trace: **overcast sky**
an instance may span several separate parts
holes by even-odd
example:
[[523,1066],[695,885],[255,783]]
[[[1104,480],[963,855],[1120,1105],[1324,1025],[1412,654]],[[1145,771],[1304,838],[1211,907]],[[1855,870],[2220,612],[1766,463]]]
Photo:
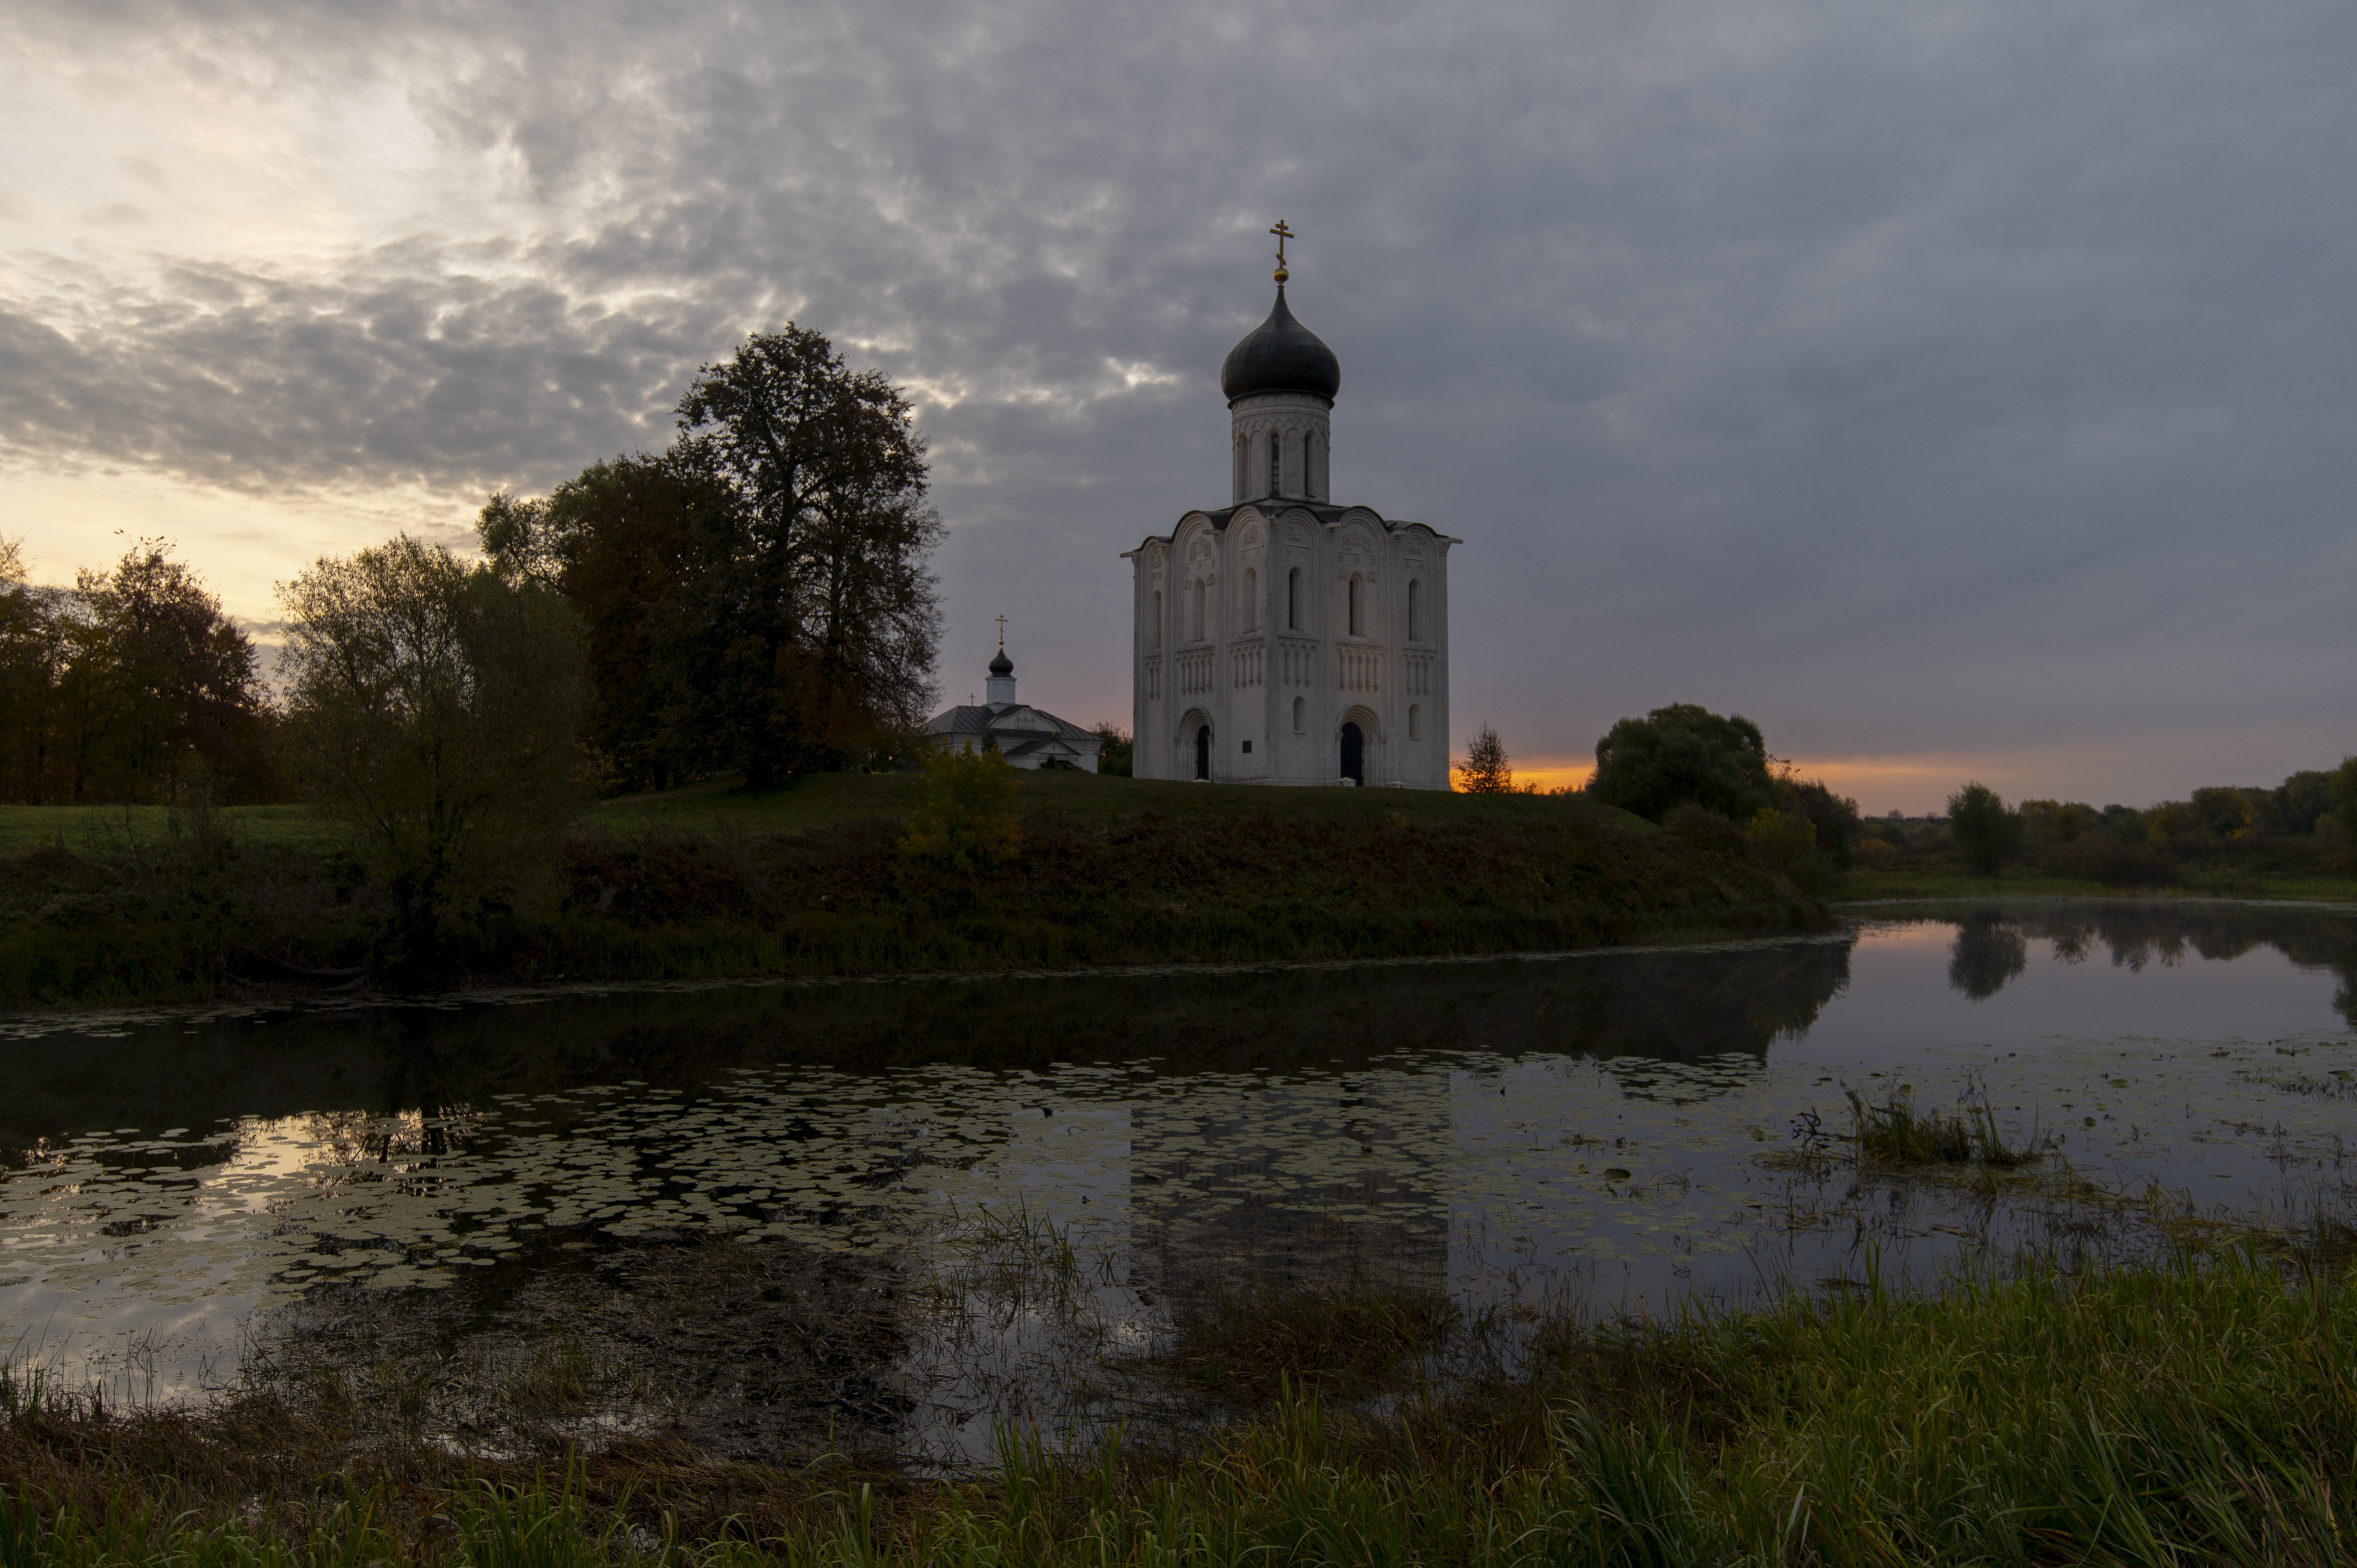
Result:
[[910,389],[936,457],[948,700],[978,688],[1002,611],[1025,697],[1080,722],[1129,714],[1124,551],[1228,492],[1220,358],[1269,307],[1269,223],[1294,227],[1292,305],[1340,358],[1334,492],[1463,538],[1452,559],[1456,737],[1490,720],[1524,767],[1577,768],[1614,718],[1679,700],[1742,713],[1873,811],[1930,808],[1970,774],[2007,792],[2135,802],[2338,762],[2357,738],[2357,7],[2319,4],[2028,3],[1059,4],[469,5],[10,0],[0,44],[0,518],[48,581],[113,559],[132,536],[168,536],[240,616],[268,623],[277,580],[402,527],[461,543],[487,491],[536,491],[616,451],[661,446],[687,377],[750,331],[798,320]]

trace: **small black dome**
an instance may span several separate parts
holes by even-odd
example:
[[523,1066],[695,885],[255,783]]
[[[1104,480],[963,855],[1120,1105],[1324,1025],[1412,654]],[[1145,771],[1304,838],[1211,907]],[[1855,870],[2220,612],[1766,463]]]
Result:
[[1223,361],[1220,379],[1223,394],[1232,401],[1252,393],[1279,392],[1308,392],[1332,400],[1340,387],[1339,360],[1329,347],[1291,315],[1281,283],[1273,309],[1268,317],[1232,349]]
[[1014,667],[1002,648],[998,651],[987,668],[992,676],[1004,677],[1011,674]]

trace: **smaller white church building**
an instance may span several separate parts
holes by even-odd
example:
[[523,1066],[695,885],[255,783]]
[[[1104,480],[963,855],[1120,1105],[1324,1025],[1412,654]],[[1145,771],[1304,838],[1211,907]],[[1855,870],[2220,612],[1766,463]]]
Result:
[[970,752],[996,747],[1014,767],[1035,769],[1057,761],[1091,773],[1097,772],[1103,738],[1095,733],[1017,701],[1012,663],[1002,644],[988,667],[985,703],[954,706],[928,720],[920,733],[941,737],[951,749]]
[[1133,552],[1135,771],[1137,777],[1271,784],[1392,786],[1445,790],[1450,788],[1448,563],[1455,540],[1421,522],[1386,519],[1367,505],[1335,505],[1330,484],[1330,413],[1340,379],[1336,355],[1288,311],[1281,237],[1274,310],[1225,357],[1221,381],[1232,416],[1232,497],[1227,506],[1188,511],[1168,535],[1150,535]]

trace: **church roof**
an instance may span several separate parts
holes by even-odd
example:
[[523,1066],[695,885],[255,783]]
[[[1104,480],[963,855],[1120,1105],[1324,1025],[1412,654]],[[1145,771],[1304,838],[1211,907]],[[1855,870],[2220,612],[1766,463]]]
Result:
[[973,704],[953,706],[926,722],[921,733],[952,736],[985,736],[998,741],[1001,752],[1013,757],[1049,739],[1102,744],[1097,734],[1025,703],[997,705]]
[[1280,392],[1308,392],[1331,400],[1340,389],[1339,361],[1330,348],[1290,314],[1282,282],[1269,317],[1231,349],[1222,365],[1222,392],[1232,401],[1253,393]]
[[[1275,519],[1296,511],[1308,512],[1324,525],[1333,526],[1352,513],[1394,533],[1411,528],[1424,528],[1446,543],[1456,544],[1463,542],[1414,520],[1384,518],[1372,508],[1362,505],[1340,505],[1285,498],[1244,501],[1219,509],[1192,509],[1178,520],[1181,527],[1189,518],[1200,515],[1222,534],[1237,515],[1250,510],[1265,519]],[[1149,534],[1146,541],[1168,542],[1175,536],[1176,526],[1171,533]]]

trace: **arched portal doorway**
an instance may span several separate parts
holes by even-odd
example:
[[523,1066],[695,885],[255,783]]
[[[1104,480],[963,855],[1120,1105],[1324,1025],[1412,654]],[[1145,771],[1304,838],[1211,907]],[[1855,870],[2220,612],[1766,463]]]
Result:
[[1340,734],[1341,776],[1359,785],[1364,785],[1364,746],[1362,730],[1356,722],[1343,724]]
[[1198,726],[1194,740],[1194,778],[1199,780],[1208,780],[1210,776],[1211,744],[1211,731],[1208,724]]

